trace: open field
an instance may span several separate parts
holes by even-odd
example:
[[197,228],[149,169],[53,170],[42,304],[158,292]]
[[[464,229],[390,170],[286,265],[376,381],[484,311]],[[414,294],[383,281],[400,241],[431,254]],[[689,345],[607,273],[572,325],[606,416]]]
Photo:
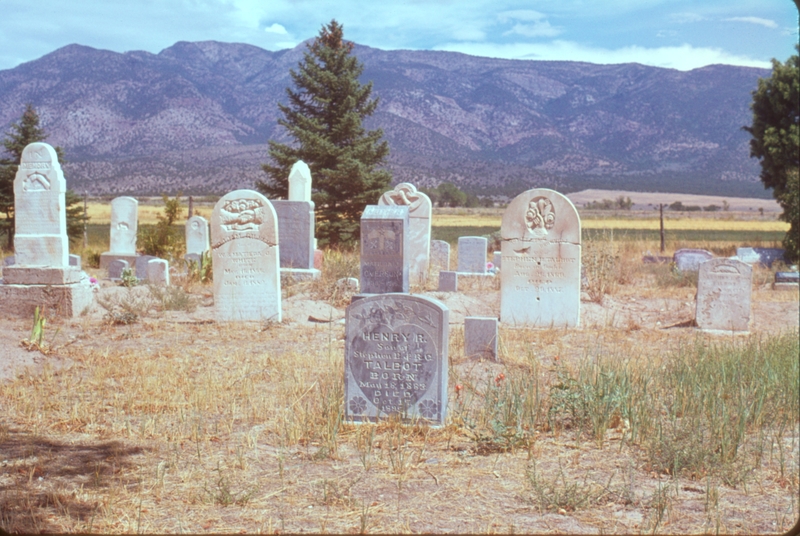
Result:
[[[283,285],[283,323],[214,323],[211,285],[176,277],[170,295],[144,286],[127,289],[103,281],[97,291],[98,304],[77,319],[48,318],[46,329],[47,355],[24,349],[18,341],[29,338],[31,319],[0,318],[0,528],[16,532],[364,533],[383,532],[694,534],[700,532],[759,534],[787,532],[800,518],[800,398],[798,380],[798,291],[771,291],[774,270],[755,267],[750,334],[707,334],[693,329],[696,278],[676,273],[667,265],[643,265],[639,259],[648,242],[592,233],[584,241],[585,259],[607,259],[605,264],[586,264],[590,284],[582,295],[580,328],[572,329],[500,329],[500,363],[466,359],[463,348],[464,316],[498,316],[499,280],[462,286],[460,293],[439,293],[431,283],[411,291],[439,299],[450,309],[449,415],[446,427],[402,426],[393,421],[358,426],[342,421],[344,308],[350,297],[334,290],[337,278],[359,275],[356,255],[328,250],[321,281]],[[125,309],[137,315],[129,324],[115,323],[111,312]]]

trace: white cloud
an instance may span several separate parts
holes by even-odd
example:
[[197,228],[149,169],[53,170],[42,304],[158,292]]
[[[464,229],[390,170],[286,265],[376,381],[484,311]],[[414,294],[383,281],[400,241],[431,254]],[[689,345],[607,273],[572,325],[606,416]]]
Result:
[[517,34],[527,37],[553,37],[562,33],[562,29],[551,26],[545,15],[539,12],[532,10],[512,10],[499,13],[497,17],[501,23],[516,22],[511,29],[503,33],[504,36]]
[[706,20],[704,16],[696,13],[686,12],[680,13],[673,13],[668,16],[668,20],[671,22],[680,24],[689,23],[694,23]]
[[264,27],[264,32],[277,34],[282,35],[288,35],[286,28],[280,24],[274,23],[268,27]]
[[734,17],[723,19],[725,21],[742,22],[760,25],[764,26],[768,28],[778,28],[778,25],[775,21],[758,17],[754,17]]
[[696,47],[686,44],[680,46],[647,48],[639,46],[631,46],[614,49],[592,48],[568,41],[556,40],[548,43],[521,43],[503,44],[481,43],[450,43],[435,48],[439,50],[453,51],[478,56],[509,59],[567,61],[577,61],[601,64],[637,63],[659,67],[681,70],[689,70],[713,64],[726,64],[765,68],[771,68],[769,62],[731,54],[717,48]]

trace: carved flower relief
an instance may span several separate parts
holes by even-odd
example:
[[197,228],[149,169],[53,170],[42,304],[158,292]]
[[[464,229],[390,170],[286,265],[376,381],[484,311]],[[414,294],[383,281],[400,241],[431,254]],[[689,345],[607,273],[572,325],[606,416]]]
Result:
[[357,396],[350,399],[349,404],[349,408],[352,413],[358,415],[363,414],[367,406],[367,402],[363,397]]
[[433,419],[437,416],[438,412],[438,405],[434,400],[427,399],[420,402],[418,406],[420,414],[427,419]]
[[544,237],[549,230],[553,228],[555,221],[555,213],[553,203],[546,197],[541,196],[533,198],[529,203],[525,216],[526,227],[533,236],[540,237]]

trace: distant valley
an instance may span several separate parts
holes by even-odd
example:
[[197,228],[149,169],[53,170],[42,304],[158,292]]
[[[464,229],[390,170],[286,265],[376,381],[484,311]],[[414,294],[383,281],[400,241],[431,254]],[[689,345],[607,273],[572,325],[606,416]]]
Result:
[[[769,70],[720,65],[685,72],[633,64],[603,65],[574,62],[515,61],[474,57],[452,52],[384,51],[356,45],[354,53],[365,65],[362,82],[372,81],[381,103],[366,127],[382,128],[392,150],[388,165],[396,181],[431,187],[447,180],[478,195],[512,196],[531,187],[550,187],[566,192],[596,189],[770,198],[758,180],[758,161],[749,157],[748,134],[740,128],[751,123],[751,92]],[[93,195],[152,195],[161,193],[218,194],[238,188],[250,188],[264,176],[259,164],[267,161],[267,139],[288,141],[276,122],[291,79],[289,73],[302,58],[305,45],[273,53],[250,45],[213,42],[179,42],[157,54],[138,51],[119,53],[72,44],[36,60],[0,72],[0,128],[5,134],[29,101],[37,108],[50,143],[66,149],[65,173],[70,188]]]

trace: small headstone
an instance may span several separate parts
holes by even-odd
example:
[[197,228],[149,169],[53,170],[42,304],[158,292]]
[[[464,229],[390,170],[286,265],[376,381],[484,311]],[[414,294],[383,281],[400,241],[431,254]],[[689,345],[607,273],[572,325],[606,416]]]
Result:
[[775,272],[775,282],[782,283],[796,283],[800,282],[800,273],[796,272]]
[[673,261],[675,264],[677,269],[683,272],[697,272],[702,263],[713,258],[714,257],[712,253],[706,250],[698,249],[684,248],[676,251],[673,256]]
[[464,332],[464,338],[465,356],[468,358],[478,357],[482,359],[497,361],[498,349],[498,322],[496,318],[484,317],[465,317]]
[[138,202],[135,198],[124,196],[115,198],[111,203],[110,247],[108,252],[120,254],[131,255],[136,254],[136,243],[138,223]]
[[432,240],[430,243],[430,265],[432,270],[435,271],[450,270],[450,245],[448,242],[440,240]]
[[486,262],[488,240],[484,237],[480,237],[468,236],[466,237],[459,237],[458,242],[458,267],[457,271],[460,273],[473,273],[482,274],[486,273]]
[[439,271],[439,278],[438,291],[443,292],[458,292],[458,273],[454,271]]
[[114,280],[120,280],[122,276],[123,271],[129,268],[129,264],[127,261],[120,259],[116,259],[109,262],[107,269],[109,279]]
[[288,201],[300,201],[311,202],[312,179],[309,166],[300,159],[292,166],[288,180],[289,184]]
[[147,280],[149,283],[154,285],[169,286],[170,282],[169,269],[169,264],[167,260],[155,258],[148,261],[147,266]]
[[151,255],[142,255],[135,258],[135,274],[138,280],[144,281],[148,279],[148,265],[149,261],[159,258]]
[[696,323],[699,328],[706,330],[747,331],[749,326],[752,282],[752,266],[735,259],[715,258],[702,263],[699,267],[696,309]]
[[342,278],[337,281],[336,286],[338,292],[343,293],[359,293],[359,279],[350,277],[348,278]]
[[71,254],[70,253],[68,260],[69,266],[77,267],[79,270],[81,267],[81,257],[77,255]]
[[741,261],[751,265],[755,264],[760,262],[760,255],[751,247],[738,247],[737,250],[736,258]]
[[581,224],[577,211],[569,199],[558,192],[548,189],[531,189],[517,196],[508,206],[503,216],[501,227],[501,250],[502,254],[501,287],[501,322],[510,325],[538,327],[565,326],[571,327],[578,325],[580,313]]
[[420,284],[427,279],[429,269],[432,203],[427,195],[418,191],[414,185],[409,183],[400,183],[392,190],[384,193],[379,200],[379,205],[390,205],[407,206],[409,211],[409,221],[407,234],[408,250],[409,276],[411,284]]
[[444,425],[447,407],[449,310],[441,303],[431,298],[401,294],[363,296],[349,305],[346,311],[345,360],[345,419],[356,422],[374,422],[397,414],[406,424],[422,419],[434,425]]
[[367,294],[380,294],[394,292],[409,292],[409,284],[408,243],[406,237],[408,226],[408,206],[381,205],[368,205],[361,216],[361,243],[360,276],[361,292]]
[[196,254],[201,255],[210,249],[209,231],[208,226],[208,221],[201,216],[192,216],[187,221],[185,225],[185,230],[186,250],[187,254]]
[[495,270],[499,271],[501,267],[502,257],[502,255],[500,251],[494,251],[493,254],[493,258],[492,262],[494,266]]
[[271,203],[276,212],[280,241],[280,268],[314,269],[314,244],[315,222],[314,203],[310,201],[297,201],[273,200]]
[[281,321],[281,295],[277,219],[274,209],[268,199],[258,192],[250,190],[237,190],[228,193],[219,200],[213,210],[211,222],[211,234],[215,314],[217,321]]
[[785,250],[781,248],[766,248],[756,247],[752,249],[759,255],[759,262],[770,269],[775,261],[784,261]]

